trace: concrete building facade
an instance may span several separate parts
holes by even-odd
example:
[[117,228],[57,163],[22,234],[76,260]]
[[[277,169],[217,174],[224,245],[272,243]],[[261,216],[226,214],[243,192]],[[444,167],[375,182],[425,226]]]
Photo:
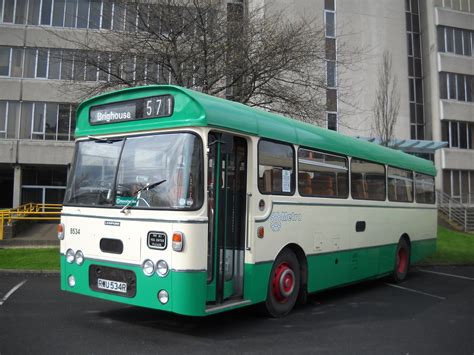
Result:
[[[448,142],[448,147],[424,156],[433,159],[438,167],[437,187],[463,202],[474,204],[474,105],[473,101],[474,71],[474,0],[293,0],[247,0],[248,7],[267,6],[268,11],[281,8],[291,17],[310,17],[325,29],[327,75],[327,104],[325,116],[328,128],[350,135],[367,137],[373,135],[373,107],[378,78],[377,71],[383,51],[388,50],[391,54],[400,93],[400,110],[395,132],[396,138],[408,141],[430,140]],[[74,87],[75,81],[92,85],[99,80],[108,80],[106,76],[90,68],[78,59],[73,41],[67,41],[68,35],[80,36],[103,30],[125,30],[129,19],[134,13],[109,1],[97,0],[0,0],[0,190],[0,208],[13,207],[25,202],[61,202],[66,184],[68,167],[72,159],[75,121],[75,110],[80,94]],[[357,54],[350,61],[349,53]]]

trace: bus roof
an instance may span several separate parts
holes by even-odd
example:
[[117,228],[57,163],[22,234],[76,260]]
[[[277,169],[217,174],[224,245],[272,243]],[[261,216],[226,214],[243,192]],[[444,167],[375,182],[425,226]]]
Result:
[[[432,162],[395,150],[364,141],[306,123],[230,101],[176,86],[166,85],[151,85],[124,89],[100,95],[89,99],[80,104],[77,110],[77,118],[76,137],[143,131],[176,127],[209,126],[216,127],[295,144],[302,146],[341,154],[385,164],[430,175],[436,175],[436,170]],[[89,121],[89,111],[91,107],[125,101],[167,94],[174,96],[174,106],[172,115],[167,117],[144,119],[95,125],[91,125]]]

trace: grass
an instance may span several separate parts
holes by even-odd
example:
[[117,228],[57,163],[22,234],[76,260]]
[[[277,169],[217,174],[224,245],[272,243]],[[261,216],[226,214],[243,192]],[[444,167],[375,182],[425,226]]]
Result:
[[60,259],[59,258],[59,248],[26,248],[24,249],[0,249],[0,269],[38,270],[59,270]]
[[423,261],[422,264],[451,265],[474,264],[474,234],[469,234],[455,231],[439,226],[438,227],[437,252],[433,255]]

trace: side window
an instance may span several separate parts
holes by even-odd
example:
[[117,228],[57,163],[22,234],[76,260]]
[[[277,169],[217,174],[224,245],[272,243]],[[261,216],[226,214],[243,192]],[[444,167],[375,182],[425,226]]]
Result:
[[416,173],[415,176],[415,180],[416,202],[420,203],[435,204],[435,188],[434,177],[432,176]]
[[395,168],[391,167],[388,167],[388,197],[389,201],[404,202],[413,202],[414,197],[413,194],[413,173],[410,171]]
[[298,187],[299,193],[303,196],[333,197],[338,198],[346,198],[348,195],[348,163],[346,158],[329,154],[322,153],[305,149],[299,149],[298,154]]
[[264,140],[260,140],[258,147],[258,187],[260,192],[264,194],[277,194],[290,195],[294,194],[295,187],[294,166],[294,151],[291,145]]
[[382,201],[385,200],[386,193],[385,184],[385,169],[384,165],[352,158],[351,163],[351,194],[354,199],[369,200],[378,200]]

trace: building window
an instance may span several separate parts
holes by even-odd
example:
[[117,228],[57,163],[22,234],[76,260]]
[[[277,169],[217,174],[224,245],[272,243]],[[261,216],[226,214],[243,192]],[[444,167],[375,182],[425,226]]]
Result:
[[336,131],[338,130],[337,113],[335,113],[327,112],[327,129],[331,130]]
[[4,101],[0,101],[0,137],[5,138],[6,138],[7,129],[8,123],[8,102]]
[[52,167],[26,166],[22,168],[22,192],[21,199],[22,203],[27,203],[31,202],[36,203],[55,203],[62,204],[64,197],[66,187],[67,175],[67,168],[63,167]]
[[52,0],[42,0],[41,3],[41,25],[51,25],[51,18],[52,4]]
[[3,15],[3,22],[6,23],[13,23],[14,16],[15,2],[14,0],[4,0]]
[[333,88],[336,87],[336,62],[334,61],[326,61],[327,77],[327,85],[329,88]]
[[455,100],[467,102],[473,102],[474,80],[474,76],[470,75],[465,75],[453,73],[439,72],[440,94],[440,99],[446,99]]
[[449,121],[443,120],[442,123],[442,140],[448,142],[448,148],[470,149],[474,149],[474,123],[468,122]]
[[326,40],[326,49],[325,53],[326,61],[326,85],[327,89],[326,94],[326,110],[328,111],[326,114],[327,128],[333,130],[337,131],[337,112],[338,108],[337,103],[337,57],[336,24],[336,0],[324,0],[324,7],[325,32]]
[[[0,47],[0,76],[21,77],[29,78],[86,81],[106,81],[123,79],[136,82],[153,84],[157,83],[170,84],[170,71],[166,68],[158,68],[152,57],[138,56],[123,56],[122,61],[116,60],[114,54],[63,49],[7,47]],[[333,108],[336,103],[335,88],[330,98]],[[189,77],[189,82],[192,83],[193,78]]]
[[408,77],[409,89],[410,111],[410,132],[411,139],[425,139],[424,129],[425,123],[423,105],[423,81],[421,47],[421,43],[418,8],[418,0],[406,0],[405,4],[406,28],[408,53]]
[[[106,0],[0,0],[0,23],[9,23],[48,26],[74,28],[107,29],[134,31],[138,29],[146,29],[149,25],[149,10],[148,5],[132,3],[116,3]],[[157,19],[157,22],[162,23],[164,19]]]
[[462,203],[470,205],[474,205],[474,171],[462,170],[443,170],[443,192],[447,194],[456,200]]
[[335,36],[336,29],[335,28],[335,12],[331,11],[325,11],[325,31],[326,37],[330,38],[334,38]]
[[[62,140],[69,141],[74,139],[75,119],[75,106],[68,104],[49,103],[39,102],[26,102],[0,101],[0,138],[40,139],[41,140]],[[16,128],[16,121],[20,122],[19,133],[19,138]],[[5,122],[6,128],[3,129]]]
[[5,47],[0,47],[0,76],[10,76],[10,66],[11,48]]
[[441,52],[457,54],[457,55],[472,56],[472,48],[474,37],[474,31],[449,27],[442,26],[438,26],[437,31],[438,51]]
[[0,138],[12,138],[10,139],[16,138],[16,126],[20,110],[20,106],[18,102],[6,101],[0,101]]

